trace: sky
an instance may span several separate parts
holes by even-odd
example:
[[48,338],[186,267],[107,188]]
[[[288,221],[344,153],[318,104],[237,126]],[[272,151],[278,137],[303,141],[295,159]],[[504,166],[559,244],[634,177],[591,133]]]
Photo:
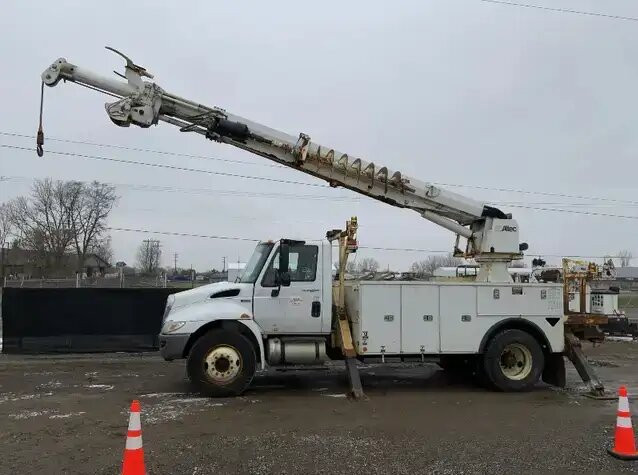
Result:
[[[561,255],[605,256],[626,248],[637,256],[636,164],[636,85],[638,81],[638,21],[548,11],[475,0],[272,2],[165,2],[5,1],[0,19],[0,55],[5,65],[1,80],[0,145],[34,147],[34,139],[5,134],[35,135],[38,119],[40,75],[57,57],[104,75],[123,72],[123,61],[103,47],[113,45],[154,74],[156,83],[171,93],[226,110],[293,135],[304,131],[316,142],[383,165],[420,180],[448,184],[447,189],[497,205],[518,220],[522,241],[529,242],[529,254],[541,254],[551,262]],[[183,171],[46,153],[41,159],[33,152],[0,147],[0,203],[28,193],[34,177],[116,183],[119,202],[109,218],[110,227],[237,238],[241,240],[111,231],[116,260],[134,264],[136,248],[143,239],[160,239],[164,266],[172,265],[177,252],[179,267],[221,268],[223,259],[247,261],[257,240],[281,238],[319,239],[353,215],[358,215],[361,247],[410,248],[422,251],[361,249],[357,258],[372,257],[393,270],[404,270],[431,251],[451,251],[455,236],[409,211],[397,209],[345,190],[215,175],[219,172],[319,184],[323,182],[226,145],[214,143],[164,123],[147,129],[116,127],[103,110],[110,97],[67,82],[45,90],[44,111],[45,150],[178,166],[211,172]],[[533,4],[638,18],[638,3],[632,0],[535,0]],[[541,210],[545,208],[629,216],[624,218]],[[122,148],[75,144],[54,139],[116,145]],[[502,192],[499,188],[530,191],[526,193]],[[588,199],[552,195],[579,195]]]

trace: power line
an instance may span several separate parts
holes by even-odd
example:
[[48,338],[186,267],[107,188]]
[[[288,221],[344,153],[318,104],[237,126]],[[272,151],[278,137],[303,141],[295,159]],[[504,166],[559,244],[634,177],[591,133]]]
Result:
[[501,192],[505,192],[523,194],[528,194],[544,196],[558,197],[575,199],[621,203],[625,204],[638,205],[638,201],[617,199],[605,197],[577,195],[553,192],[548,192],[533,190],[528,190],[512,188],[496,187],[490,187],[478,185],[473,185],[438,182],[432,182],[432,184],[439,186],[455,187],[484,190]]
[[568,9],[563,8],[551,7],[541,5],[521,3],[499,0],[477,0],[485,3],[489,3],[509,6],[543,10],[552,12],[574,14],[589,16],[602,17],[610,19],[630,21],[638,21],[638,18],[625,16],[602,13]]
[[113,231],[132,232],[150,234],[165,235],[170,236],[191,237],[224,240],[230,240],[243,241],[258,242],[261,240],[259,239],[214,235],[198,234],[181,232],[163,231],[152,230],[136,228],[109,227],[105,229]]
[[[182,171],[195,172],[216,175],[265,181],[318,187],[323,188],[330,188],[326,185],[271,178],[222,172],[169,165],[128,160],[67,152],[47,150],[49,153],[67,156],[108,161],[118,163],[140,165]],[[627,219],[638,219],[638,216],[622,215],[589,211],[568,210],[556,208],[550,208],[516,205],[510,205],[513,207],[553,212],[562,212],[576,214]],[[590,197],[544,192],[534,192],[522,190],[516,192],[556,196],[568,197],[580,199],[594,199],[617,202],[625,200],[617,200],[608,198]],[[481,188],[488,189],[490,188],[471,185],[449,184],[435,182],[436,185],[441,186],[476,188]],[[16,146],[5,144],[0,144],[0,147],[24,151],[33,151],[33,148]],[[503,188],[497,189],[495,188],[491,190],[502,191],[513,191],[515,190]],[[638,203],[631,201],[625,201],[631,204]]]
[[592,216],[611,217],[625,219],[631,219],[633,220],[638,219],[638,216],[626,215],[621,215],[608,213],[604,213],[593,211],[584,211],[553,208],[539,207],[519,205],[507,205],[511,207],[544,211],[553,212],[559,212]]
[[[131,164],[182,171],[192,172],[231,177],[267,181],[289,184],[293,184],[326,188],[330,187],[327,185],[272,178],[238,174],[226,172],[220,172],[208,170],[162,164],[130,160],[125,160],[109,157],[58,151],[51,150],[47,150],[47,153],[73,157],[127,164]],[[31,147],[16,146],[5,144],[0,144],[0,147],[10,149],[25,151],[36,151]]]
[[[555,197],[597,201],[602,201],[625,204],[638,205],[638,201],[609,198],[607,197],[589,196],[531,190],[518,189],[514,188],[494,187],[441,182],[430,182],[434,185],[439,186],[457,187],[492,191]],[[52,140],[69,143],[138,151],[168,155],[181,156],[195,158],[206,158],[212,160],[228,161],[229,160],[212,157],[183,154],[173,152],[129,147],[118,145],[89,142],[76,141],[68,139],[57,138]],[[173,166],[143,162],[129,161],[104,157],[99,157],[88,155],[90,158],[108,160],[119,162],[170,168]],[[35,138],[32,135],[0,131],[0,135],[18,137]],[[216,172],[205,170],[191,169],[183,167],[175,167],[176,169],[188,171],[194,171],[215,174],[221,174],[221,172]],[[52,152],[51,153],[73,156],[87,157],[85,154],[76,154],[69,152]],[[315,184],[299,182],[293,182],[291,183],[329,188],[328,185]],[[23,150],[34,150],[29,147],[21,147],[9,145],[0,145],[7,148],[13,148]],[[231,162],[257,166],[264,164],[230,160]],[[267,178],[250,176],[236,175],[240,177],[248,177],[256,179],[276,180]],[[274,167],[281,168],[288,168],[284,166],[275,164]]]
[[[134,191],[169,192],[211,195],[223,195],[281,199],[292,199],[328,201],[360,202],[360,198],[354,197],[323,195],[282,193],[270,192],[254,192],[235,190],[225,190],[205,188],[183,188],[171,186],[136,184],[128,184],[109,182],[101,182],[120,188],[128,188]],[[638,219],[638,216],[619,215],[614,213],[589,212],[564,209],[539,207],[548,205],[577,207],[584,206],[609,206],[600,204],[586,203],[535,202],[488,201],[493,205],[548,211],[621,218],[626,219]],[[16,180],[26,182],[37,177],[10,176],[0,175],[0,181]]]
[[[118,163],[140,165],[175,170],[201,173],[231,177],[299,185],[330,188],[326,185],[249,175],[244,175],[225,172],[221,172],[162,164],[128,160],[100,156],[48,150],[49,153],[67,156],[98,160],[108,161]],[[557,193],[533,191],[509,189],[507,188],[492,188],[473,185],[467,185],[432,182],[438,186],[462,187],[480,189],[489,189],[497,191],[502,191],[555,196],[615,202],[621,202],[631,204],[638,204],[638,202],[632,201],[598,197],[590,197]],[[623,219],[638,219],[638,216],[622,215],[589,211],[583,211],[516,205],[510,205],[514,207],[532,209],[553,212],[562,212],[585,215],[620,218]],[[24,147],[5,144],[0,144],[0,147],[17,150],[26,151],[33,151],[34,149],[30,147]]]
[[[188,237],[222,240],[244,241],[253,242],[261,242],[263,239],[229,236],[211,235],[169,231],[162,231],[136,228],[108,227],[107,229],[112,231],[133,232],[139,233],[171,236]],[[449,253],[449,250],[436,250],[420,248],[385,247],[377,246],[368,246],[360,245],[359,249],[408,252],[437,253]],[[608,255],[570,255],[566,254],[562,255],[556,254],[534,253],[526,253],[526,256],[553,257],[560,258],[564,257],[577,258],[620,258],[620,256]],[[306,239],[309,241],[317,240],[319,239]]]
[[[230,190],[206,188],[186,188],[171,186],[137,184],[108,182],[100,181],[102,183],[120,188],[127,188],[134,191],[169,192],[193,194],[216,195],[224,195],[254,197],[284,199],[302,199],[315,200],[346,201],[359,202],[361,198],[355,197],[349,197],[341,195],[332,196],[328,195],[302,194],[270,192],[259,192],[236,190]],[[15,181],[30,182],[38,177],[10,176],[0,175],[0,181]],[[83,183],[89,183],[85,181],[74,180]]]
[[[134,147],[119,145],[67,139],[51,137],[47,137],[47,140],[65,143],[98,147],[132,151],[187,158],[198,159],[204,159],[214,161],[253,166],[259,166],[275,168],[286,168],[282,165],[265,163],[256,163],[238,160],[229,159],[200,155],[190,154],[152,149]],[[22,134],[11,132],[0,131],[0,135],[4,136],[33,139],[37,136],[26,134]]]

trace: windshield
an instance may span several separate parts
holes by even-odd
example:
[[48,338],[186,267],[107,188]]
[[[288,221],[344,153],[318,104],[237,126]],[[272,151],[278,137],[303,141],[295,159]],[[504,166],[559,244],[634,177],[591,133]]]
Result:
[[273,243],[259,243],[256,247],[251,257],[246,265],[242,274],[238,281],[242,283],[255,283],[262,268],[273,246]]

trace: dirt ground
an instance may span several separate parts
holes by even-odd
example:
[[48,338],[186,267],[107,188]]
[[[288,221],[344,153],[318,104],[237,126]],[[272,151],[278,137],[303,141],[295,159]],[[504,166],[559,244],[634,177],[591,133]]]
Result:
[[[450,378],[435,365],[400,369],[377,366],[365,369],[363,381],[368,400],[356,403],[344,397],[345,379],[341,371],[298,371],[258,376],[244,397],[232,399],[206,399],[191,392],[182,362],[166,363],[156,355],[104,355],[45,357],[0,356],[0,474],[34,473],[119,474],[131,399],[138,398],[142,406],[142,428],[147,469],[150,474],[279,473],[455,473],[603,473],[638,472],[638,462],[620,462],[605,453],[612,440],[616,402],[584,398],[583,387],[570,364],[568,390],[559,390],[542,385],[528,394],[508,394],[489,392]],[[608,342],[599,347],[586,349],[609,389],[615,390],[619,384],[627,384],[631,396],[638,395],[638,343]],[[638,415],[638,402],[632,403],[633,415]]]

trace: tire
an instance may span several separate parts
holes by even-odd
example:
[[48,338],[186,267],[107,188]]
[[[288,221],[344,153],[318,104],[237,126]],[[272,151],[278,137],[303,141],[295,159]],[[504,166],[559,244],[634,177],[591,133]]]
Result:
[[213,397],[230,397],[242,394],[250,384],[255,373],[256,361],[255,351],[250,341],[239,333],[232,331],[220,329],[214,329],[205,334],[196,341],[190,352],[187,363],[187,373],[190,380],[202,394]]
[[530,334],[522,330],[510,329],[497,334],[489,343],[483,359],[483,366],[487,380],[498,390],[508,392],[520,392],[530,390],[540,378],[544,367],[544,353],[538,341]]

